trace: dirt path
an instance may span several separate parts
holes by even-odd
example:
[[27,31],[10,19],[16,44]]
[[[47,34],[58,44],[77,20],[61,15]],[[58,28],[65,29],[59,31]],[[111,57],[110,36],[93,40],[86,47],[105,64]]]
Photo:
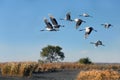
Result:
[[53,72],[39,73],[35,73],[31,76],[33,77],[28,78],[24,78],[12,77],[4,77],[0,76],[0,80],[75,80],[77,75],[80,71],[81,70],[65,70],[61,71]]

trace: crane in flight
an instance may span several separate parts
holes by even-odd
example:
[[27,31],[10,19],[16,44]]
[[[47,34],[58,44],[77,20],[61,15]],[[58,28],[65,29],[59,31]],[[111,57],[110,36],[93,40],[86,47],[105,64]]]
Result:
[[94,44],[97,48],[99,45],[106,46],[101,42],[103,41],[98,40],[97,42],[90,42],[90,44]]
[[96,31],[98,30],[96,30],[92,27],[87,27],[84,29],[78,30],[81,31],[85,30],[85,39],[90,35],[92,31],[98,32]]

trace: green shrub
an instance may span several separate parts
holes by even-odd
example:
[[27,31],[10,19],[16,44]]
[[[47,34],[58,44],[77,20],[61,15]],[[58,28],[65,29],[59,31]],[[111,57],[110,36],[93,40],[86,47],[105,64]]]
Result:
[[46,62],[44,61],[40,59],[39,58],[38,63],[42,64]]
[[81,58],[79,61],[79,63],[84,64],[91,64],[92,63],[88,57],[84,58]]

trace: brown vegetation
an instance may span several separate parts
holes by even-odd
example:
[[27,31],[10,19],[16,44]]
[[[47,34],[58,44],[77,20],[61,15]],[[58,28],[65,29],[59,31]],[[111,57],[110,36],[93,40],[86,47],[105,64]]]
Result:
[[118,71],[108,70],[91,70],[89,71],[81,71],[77,77],[77,80],[120,80],[120,73],[116,72]]
[[2,76],[18,76],[20,77],[27,76],[27,77],[32,75],[33,72],[39,73],[44,72],[51,72],[61,70],[69,69],[71,70],[78,69],[83,71],[96,69],[99,70],[107,70],[105,69],[112,70],[120,70],[120,65],[109,65],[111,64],[107,65],[102,65],[92,64],[88,64],[72,63],[67,62],[61,63],[45,63],[41,64],[36,62],[10,62],[8,63],[1,63],[0,65]]
[[32,72],[32,70],[33,72],[36,67],[37,67],[37,63],[33,62],[18,62],[20,63],[15,62],[12,62],[8,63],[3,63],[1,66],[1,70],[2,76],[30,76]]

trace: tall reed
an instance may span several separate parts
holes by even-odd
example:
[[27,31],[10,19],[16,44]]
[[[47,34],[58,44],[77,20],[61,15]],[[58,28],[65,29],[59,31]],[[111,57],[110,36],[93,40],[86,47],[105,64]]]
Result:
[[116,71],[110,70],[92,70],[88,71],[81,71],[78,75],[76,80],[120,80],[120,73]]

